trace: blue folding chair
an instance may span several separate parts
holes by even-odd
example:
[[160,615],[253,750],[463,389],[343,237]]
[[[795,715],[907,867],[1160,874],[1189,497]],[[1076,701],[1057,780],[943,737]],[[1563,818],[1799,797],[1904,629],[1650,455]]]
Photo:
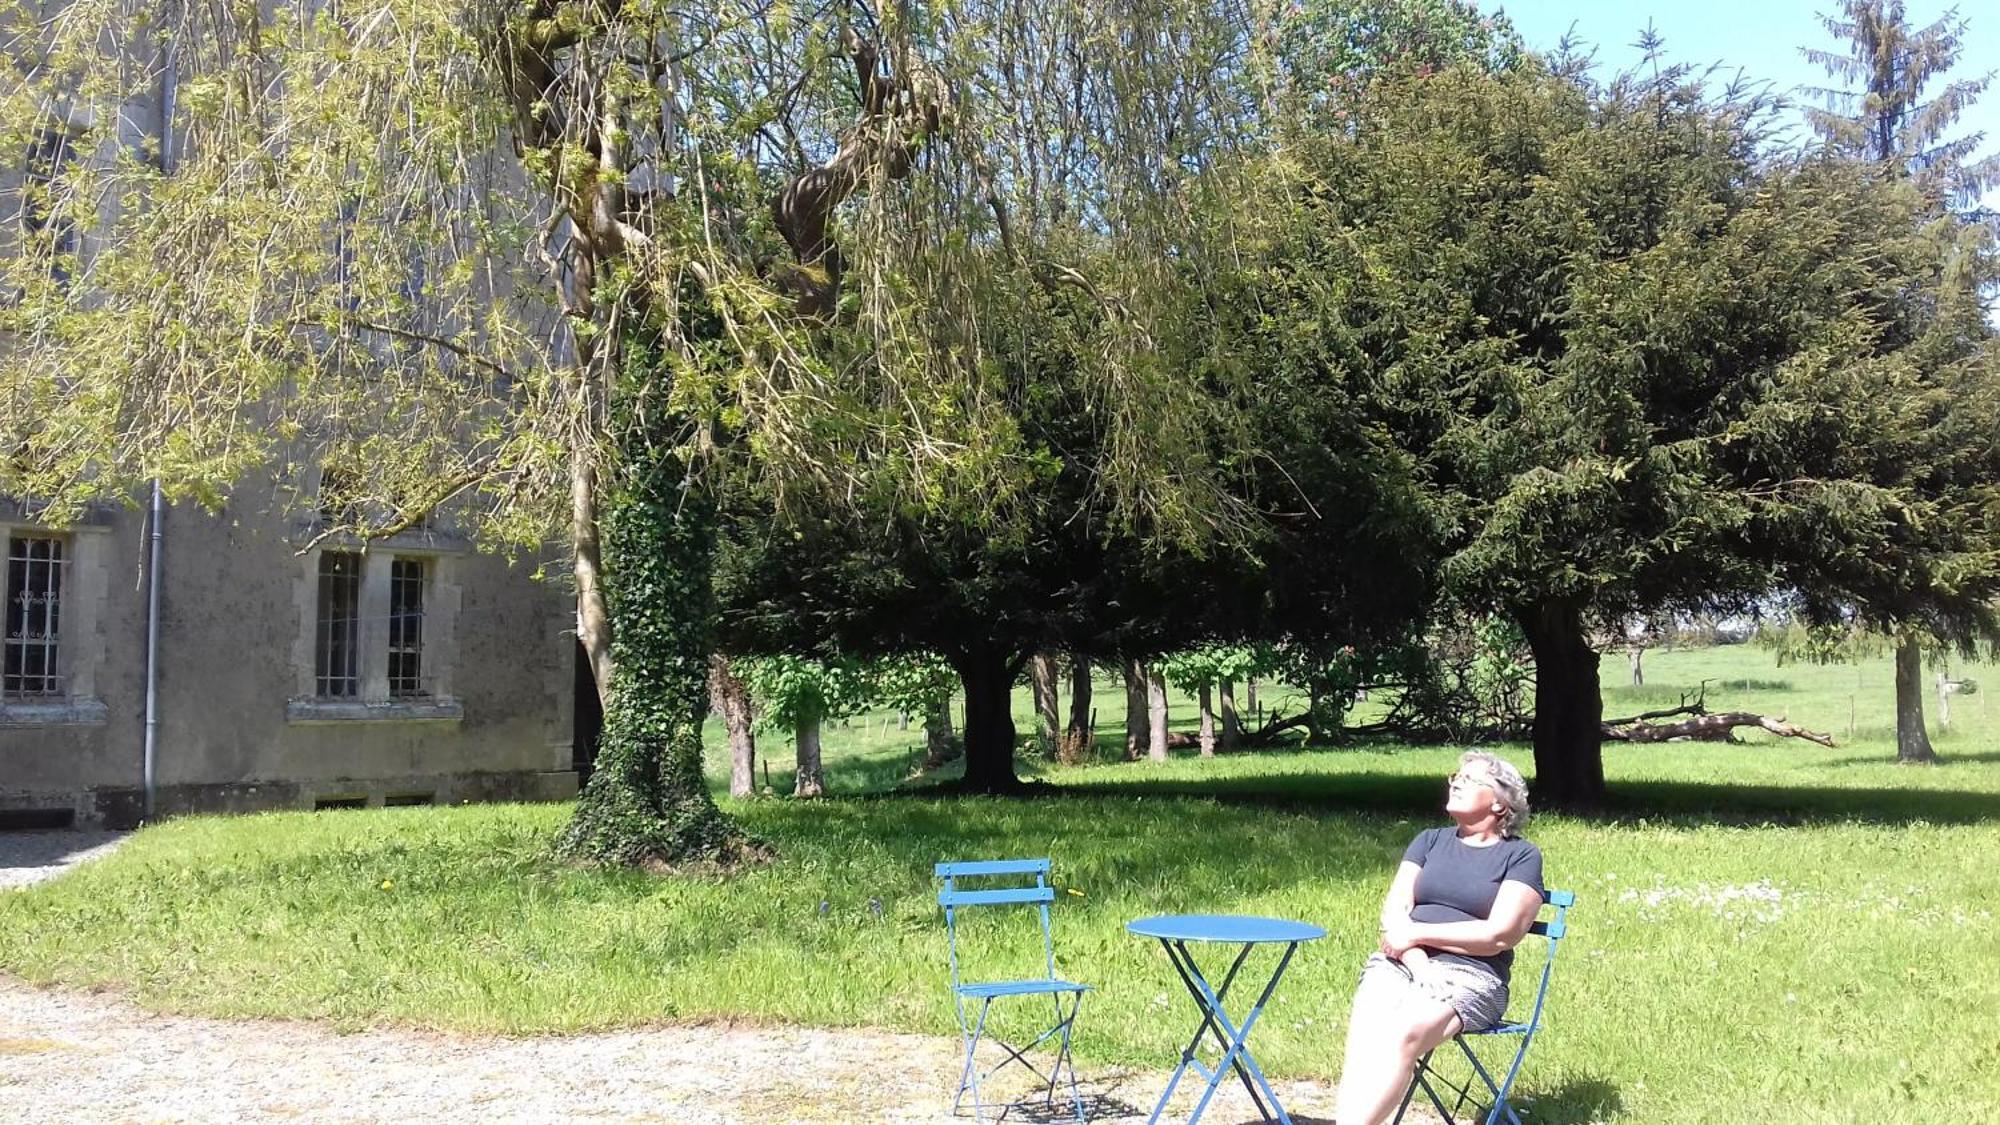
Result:
[[[952,1112],[957,1117],[968,1089],[974,1096],[975,1120],[984,1121],[980,1085],[1005,1066],[1018,1062],[1047,1084],[1045,1103],[1053,1109],[1054,1092],[1066,1065],[1077,1122],[1086,1121],[1071,1052],[1071,1034],[1081,1000],[1088,986],[1058,978],[1055,971],[1049,906],[1055,894],[1048,882],[1050,859],[1033,859],[937,863],[934,873],[944,881],[938,899],[947,920],[952,990],[966,1053]],[[1038,904],[1044,947],[1044,976],[1010,980],[967,982],[960,978],[957,912],[961,907]],[[974,1059],[981,1039],[986,1037],[988,1019],[994,1000],[1014,996],[1050,996],[1056,1023],[1019,1048],[992,1037],[1008,1056],[982,1074]],[[1025,1055],[1055,1036],[1060,1040],[1054,1065],[1045,1075]],[[960,885],[962,880],[1032,876],[1035,884],[966,889]],[[973,1019],[968,1008],[977,1000],[979,1013]]]
[[[1471,1073],[1463,1082],[1454,1082],[1431,1065],[1431,1051],[1417,1061],[1412,1077],[1392,1124],[1400,1123],[1418,1088],[1422,1089],[1447,1125],[1457,1125],[1454,1114],[1484,1101],[1488,1107],[1480,1119],[1484,1125],[1523,1125],[1521,1116],[1509,1100],[1509,1094],[1541,1021],[1557,951],[1566,931],[1566,913],[1576,900],[1572,891],[1550,891],[1547,904],[1555,910],[1553,919],[1533,922],[1529,932],[1547,938],[1547,950],[1531,1014],[1525,1023],[1506,1021],[1489,1029],[1457,1035],[1453,1039],[1470,1065]],[[1469,1039],[1518,1035],[1520,1041],[1503,1080],[1497,1083],[1470,1044]],[[1454,1100],[1448,1109],[1439,1085],[1452,1092]],[[1484,1085],[1485,1095],[1478,1094],[1475,1081]]]

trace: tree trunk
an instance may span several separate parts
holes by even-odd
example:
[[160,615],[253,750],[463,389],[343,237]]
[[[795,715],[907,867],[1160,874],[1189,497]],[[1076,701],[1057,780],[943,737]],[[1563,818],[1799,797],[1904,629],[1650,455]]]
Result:
[[1906,633],[1898,636],[1895,657],[1895,682],[1897,733],[1897,760],[1902,763],[1927,764],[1935,762],[1936,758],[1926,730],[1923,708],[1922,658],[1920,643],[1915,636]]
[[793,796],[799,798],[817,798],[826,795],[821,748],[821,717],[815,713],[809,712],[800,716],[795,732],[796,754],[796,777]]
[[590,453],[580,450],[572,456],[572,524],[573,568],[576,590],[576,632],[596,684],[600,708],[608,707],[610,687],[615,674],[611,650],[611,620],[604,593],[599,528],[600,516],[596,476]]
[[[1258,681],[1256,677],[1246,677],[1246,694],[1244,708],[1254,716],[1258,716],[1259,705],[1258,700]],[[1261,722],[1260,716],[1255,720]]]
[[690,861],[731,862],[764,851],[717,808],[710,796],[703,768],[701,727],[706,711],[712,617],[711,574],[717,535],[714,509],[702,495],[684,492],[685,466],[676,458],[658,456],[639,440],[626,449],[625,479],[606,498],[602,585],[611,628],[609,658],[615,673],[610,682],[603,737],[595,769],[556,845],[559,853],[573,859],[629,865],[674,864]]
[[718,653],[711,657],[710,674],[711,708],[723,716],[731,753],[730,795],[742,799],[755,794],[755,748],[751,704],[747,687],[733,672],[726,655]]
[[1223,750],[1234,750],[1240,745],[1242,726],[1235,699],[1235,686],[1233,681],[1225,680],[1220,684],[1220,744]]
[[1093,690],[1089,660],[1080,653],[1072,653],[1070,669],[1071,692],[1068,725],[1064,733],[1062,748],[1068,760],[1074,761],[1083,759],[1092,739],[1091,712]]
[[1204,683],[1199,690],[1199,727],[1198,746],[1201,757],[1214,757],[1216,744],[1216,724],[1213,706],[1213,687]]
[[1328,711],[1322,706],[1326,696],[1320,684],[1314,681],[1307,684],[1308,699],[1305,713],[1306,741],[1308,745],[1325,745],[1334,742],[1332,735],[1338,726],[1329,727],[1326,721]]
[[995,649],[983,648],[956,653],[953,660],[963,682],[966,699],[964,734],[966,764],[964,778],[965,787],[976,792],[1001,793],[1019,791],[1022,787],[1013,767],[1016,734],[1011,711],[1011,688],[1024,660]]
[[948,693],[937,698],[926,707],[925,716],[926,752],[925,769],[934,769],[958,756],[962,749],[958,744],[951,713],[951,697]]
[[1038,719],[1037,732],[1038,745],[1045,756],[1053,757],[1058,749],[1061,735],[1061,725],[1057,681],[1058,670],[1054,654],[1046,651],[1036,653],[1030,658],[1029,665],[1033,702]]
[[1538,803],[1567,808],[1588,808],[1602,805],[1605,795],[1602,755],[1602,714],[1598,654],[1591,648],[1583,624],[1581,607],[1570,602],[1551,601],[1517,609],[1514,615],[1526,634],[1535,662],[1536,707],[1533,730],[1536,775],[1534,785]]
[[1137,760],[1145,750],[1149,737],[1149,728],[1146,675],[1143,663],[1136,659],[1127,658],[1124,662],[1123,673],[1126,695],[1125,752],[1127,761]]
[[1635,687],[1644,686],[1643,659],[1644,649],[1635,647],[1629,650],[1629,656],[1631,685]]
[[1152,761],[1161,762],[1168,760],[1168,733],[1169,715],[1166,683],[1157,666],[1146,668],[1145,677],[1147,697],[1148,737],[1148,756]]

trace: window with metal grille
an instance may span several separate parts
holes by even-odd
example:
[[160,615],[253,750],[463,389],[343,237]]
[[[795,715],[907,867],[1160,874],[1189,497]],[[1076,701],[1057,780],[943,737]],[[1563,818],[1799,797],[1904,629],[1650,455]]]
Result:
[[31,248],[49,254],[49,275],[62,286],[67,286],[78,245],[76,226],[57,205],[63,175],[72,161],[75,147],[70,133],[66,128],[48,127],[42,130],[29,147],[22,217]]
[[425,562],[422,558],[398,558],[391,561],[388,667],[388,686],[391,697],[410,697],[427,695],[422,674]]
[[316,694],[323,698],[348,698],[358,695],[359,602],[360,598],[361,556],[351,552],[326,551],[321,554],[319,566],[315,652]]
[[64,541],[58,537],[13,536],[8,539],[5,597],[4,659],[0,659],[0,697],[50,697],[63,695],[62,678],[58,669],[58,640],[63,567],[65,563]]

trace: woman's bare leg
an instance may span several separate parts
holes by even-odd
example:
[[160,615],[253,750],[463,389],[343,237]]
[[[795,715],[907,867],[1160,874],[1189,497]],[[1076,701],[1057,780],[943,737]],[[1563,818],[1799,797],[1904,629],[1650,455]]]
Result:
[[1357,992],[1349,1026],[1336,1104],[1336,1125],[1382,1125],[1394,1111],[1409,1083],[1416,1059],[1451,1038],[1463,1027],[1459,1016],[1448,1004],[1407,991],[1365,988]]

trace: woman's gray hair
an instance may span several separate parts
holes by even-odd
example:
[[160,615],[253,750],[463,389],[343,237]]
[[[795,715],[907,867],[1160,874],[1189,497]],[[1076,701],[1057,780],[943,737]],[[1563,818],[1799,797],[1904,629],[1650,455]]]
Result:
[[1500,818],[1500,830],[1503,836],[1512,837],[1519,836],[1530,816],[1527,784],[1518,769],[1501,757],[1484,751],[1466,751],[1459,759],[1460,768],[1475,761],[1485,765],[1503,809]]

